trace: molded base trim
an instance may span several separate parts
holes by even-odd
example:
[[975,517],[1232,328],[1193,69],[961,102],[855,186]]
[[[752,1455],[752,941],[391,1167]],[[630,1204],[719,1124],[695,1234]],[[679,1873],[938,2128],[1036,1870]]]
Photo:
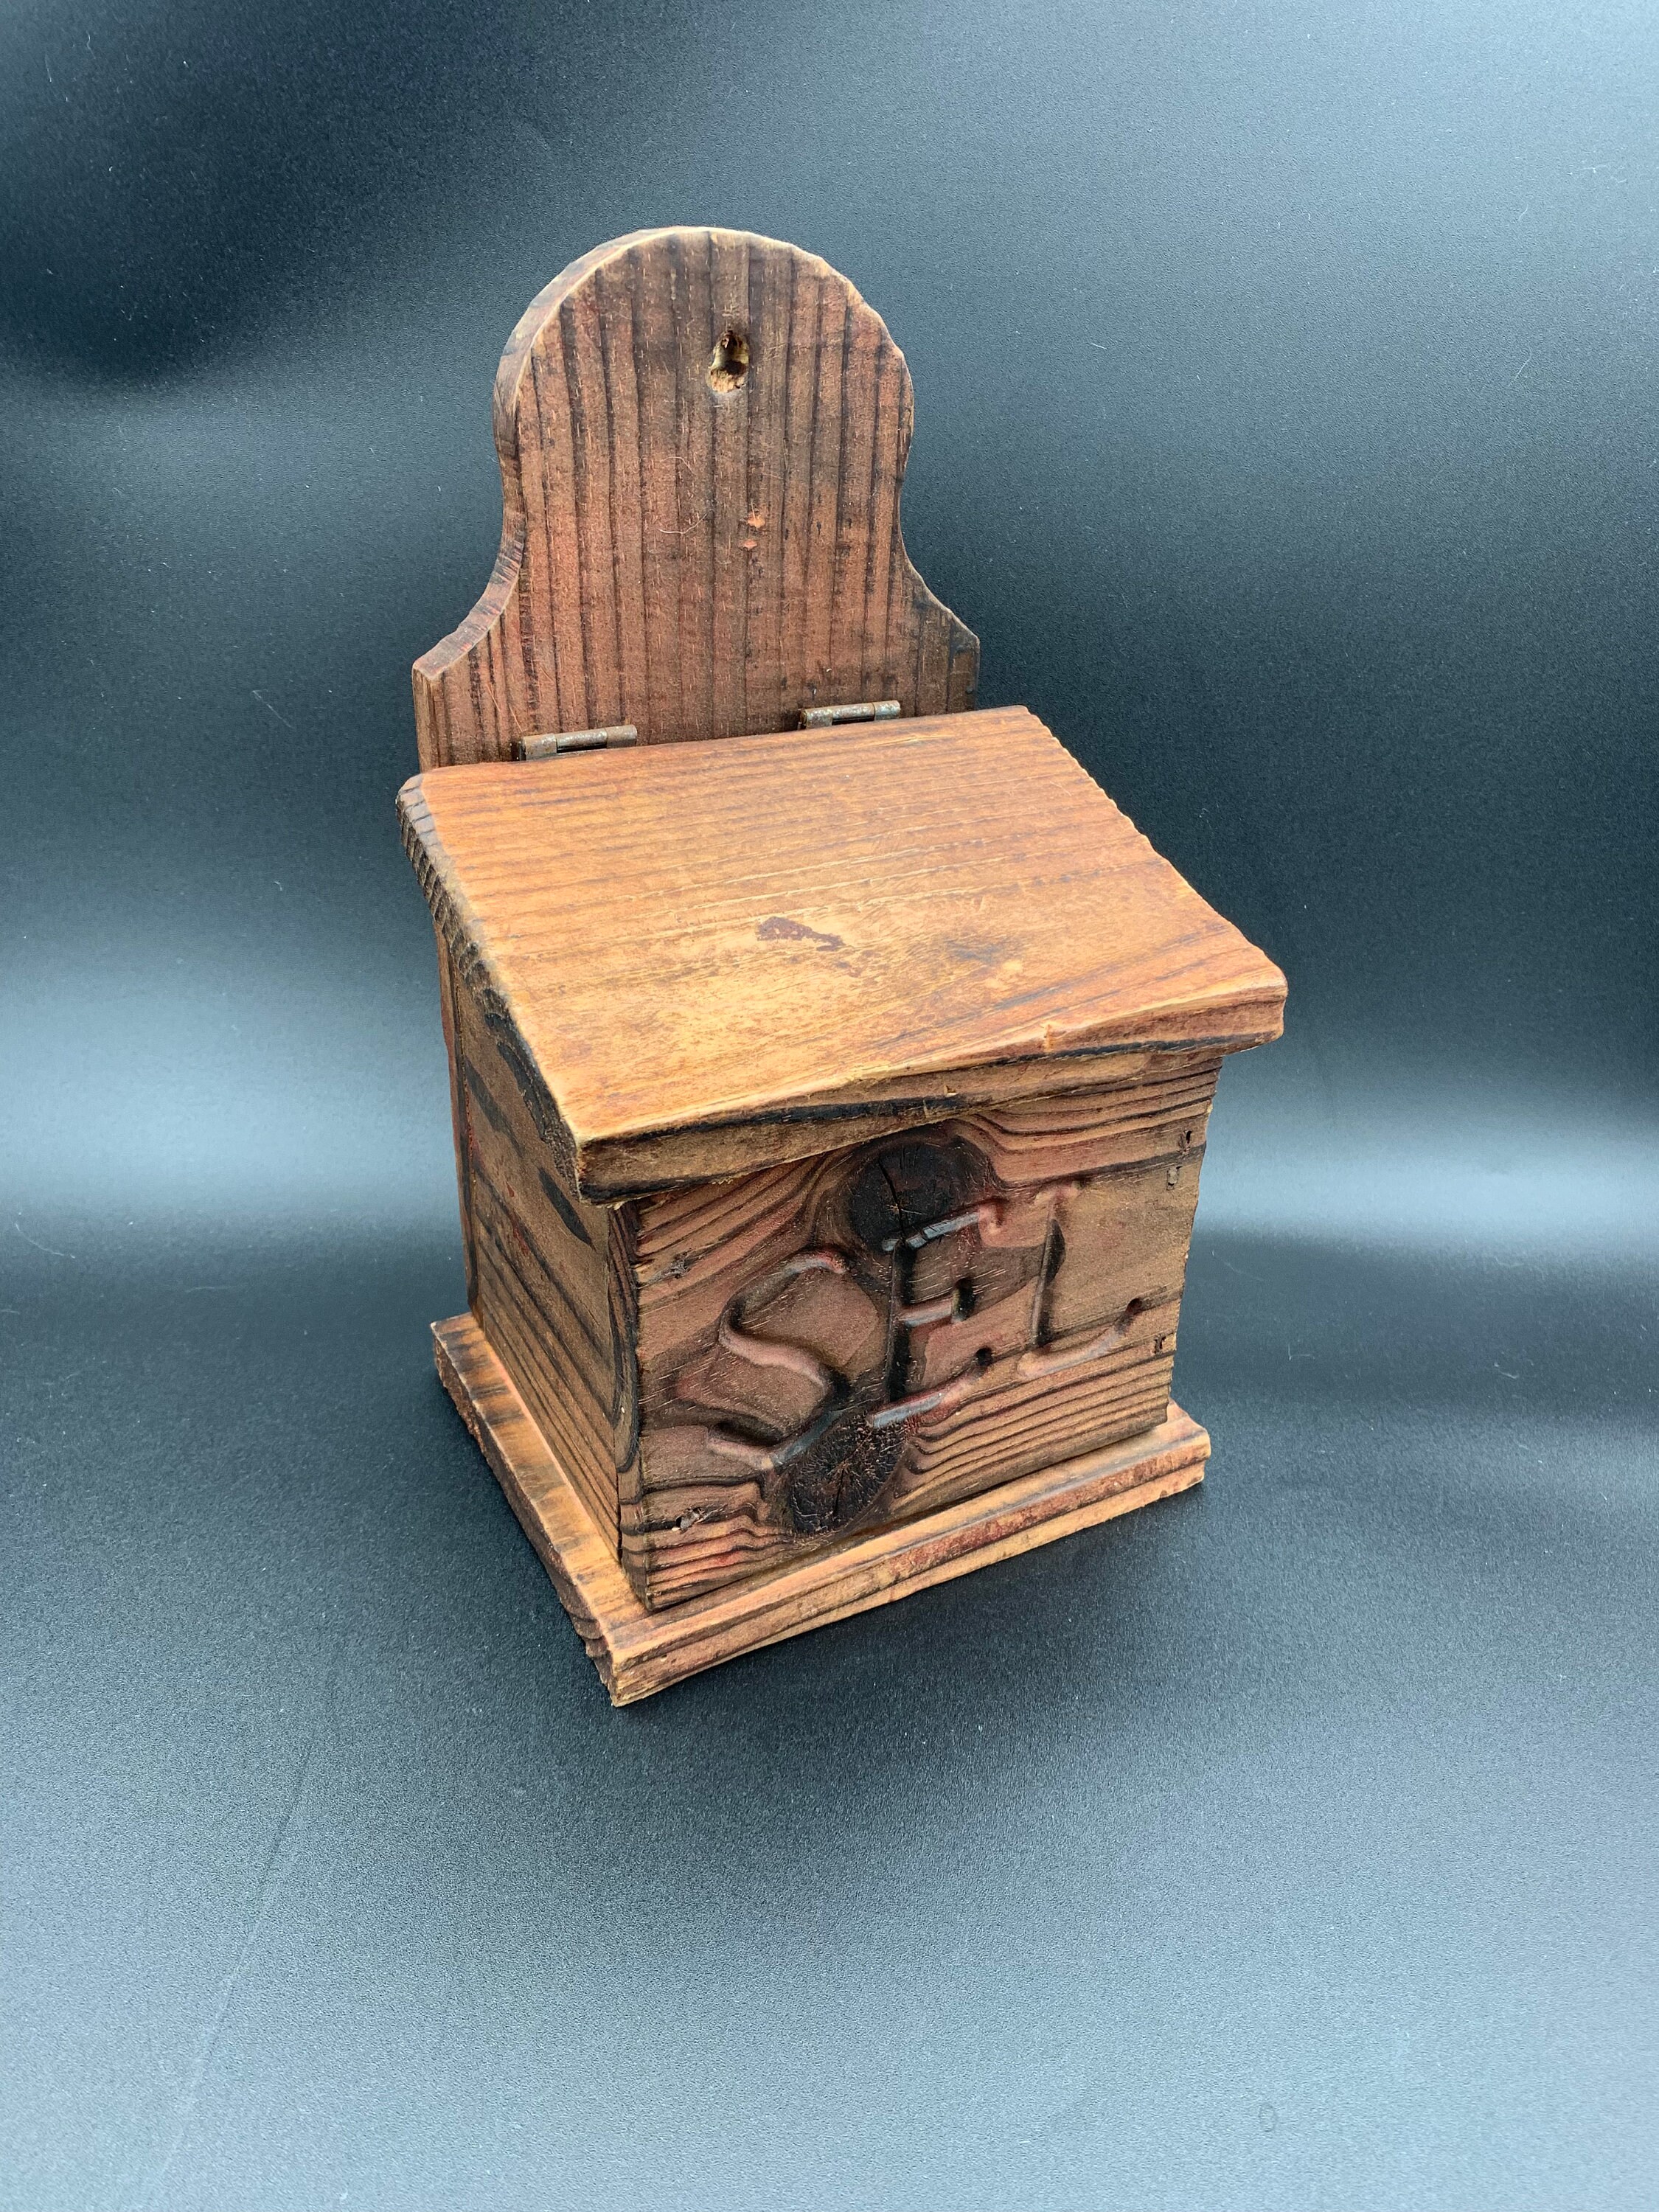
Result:
[[1015,1555],[1186,1489],[1202,1480],[1210,1437],[1172,1401],[1163,1424],[1125,1442],[1009,1482],[914,1521],[856,1534],[788,1565],[653,1613],[640,1603],[611,1550],[471,1314],[434,1324],[437,1371],[531,1539],[615,1705],[632,1703],[726,1660]]

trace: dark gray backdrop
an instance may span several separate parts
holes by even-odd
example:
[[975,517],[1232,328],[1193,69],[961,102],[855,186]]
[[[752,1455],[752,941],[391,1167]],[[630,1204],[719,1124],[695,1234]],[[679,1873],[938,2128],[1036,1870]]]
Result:
[[[5,941],[3,1991],[0,2202],[14,2207],[1176,2207],[1650,2206],[1659,2191],[1655,2106],[1655,981],[1659,26],[1638,4],[878,6],[52,4],[0,17]],[[1201,1493],[611,1714],[544,1579],[431,1376],[425,1323],[462,1303],[430,933],[390,812],[414,754],[406,668],[482,588],[499,524],[487,396],[499,345],[532,293],[594,242],[656,221],[724,222],[797,239],[851,275],[908,350],[919,395],[906,530],[922,572],[984,637],[984,700],[1030,702],[1189,877],[1287,969],[1290,1035],[1225,1071],[1206,1168],[1176,1387],[1216,1437]]]

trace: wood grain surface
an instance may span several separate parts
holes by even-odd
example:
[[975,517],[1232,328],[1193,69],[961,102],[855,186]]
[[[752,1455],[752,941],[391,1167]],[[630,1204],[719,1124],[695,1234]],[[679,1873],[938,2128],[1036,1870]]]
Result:
[[975,1101],[1079,1086],[1133,1050],[1235,1049],[1279,1034],[1285,987],[1279,970],[1185,884],[1033,715],[1012,708],[908,721],[433,771],[411,780],[398,799],[406,842],[457,968],[514,1048],[586,1196],[604,1199],[800,1157],[876,1127],[941,1116]]
[[471,1315],[434,1325],[437,1370],[548,1571],[615,1705],[633,1703],[714,1664],[1015,1555],[1192,1486],[1202,1480],[1210,1445],[1206,1433],[1172,1404],[1164,1422],[1131,1442],[1017,1480],[915,1522],[882,1528],[796,1564],[662,1610],[648,1611],[636,1598],[605,1539]]
[[591,1205],[575,1189],[567,1159],[545,1142],[527,1107],[510,1057],[501,1054],[473,994],[462,987],[454,994],[452,1020],[469,1303],[524,1401],[595,1520],[618,1544],[618,1465],[627,1465],[636,1451],[638,1391],[633,1311],[636,1297],[629,1212]]
[[622,1562],[647,1605],[666,1605],[840,1540],[849,1528],[909,1520],[976,1492],[1156,1426],[1165,1416],[1206,1121],[1220,1057],[1176,1054],[1158,1079],[1009,1103],[818,1158],[634,1202],[641,1448],[622,1478],[618,1522]]
[[573,264],[535,299],[510,337],[495,384],[495,433],[504,488],[501,546],[486,592],[460,626],[415,664],[415,708],[422,766],[507,758],[516,738],[629,721],[644,744],[781,729],[812,705],[896,696],[908,714],[948,712],[973,703],[978,641],[929,592],[907,556],[898,505],[912,427],[912,381],[884,323],[845,277],[798,246],[729,229],[660,228],[619,238]]

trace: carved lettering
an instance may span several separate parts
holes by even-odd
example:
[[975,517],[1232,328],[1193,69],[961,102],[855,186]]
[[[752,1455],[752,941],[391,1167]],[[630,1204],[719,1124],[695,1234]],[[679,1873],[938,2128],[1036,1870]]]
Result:
[[994,1381],[1055,1374],[1104,1357],[1123,1343],[1139,1306],[1079,1335],[1056,1337],[1052,1321],[1066,1257],[1067,1211],[1088,1186],[1079,1175],[1014,1188],[1003,1186],[978,1148],[957,1139],[902,1141],[861,1160],[813,1212],[821,1239],[768,1268],[727,1300],[708,1341],[678,1371],[672,1392],[692,1426],[675,1431],[675,1465],[702,1465],[704,1482],[757,1484],[768,1517],[800,1534],[830,1532],[869,1512],[893,1478],[915,1425],[945,1417]]

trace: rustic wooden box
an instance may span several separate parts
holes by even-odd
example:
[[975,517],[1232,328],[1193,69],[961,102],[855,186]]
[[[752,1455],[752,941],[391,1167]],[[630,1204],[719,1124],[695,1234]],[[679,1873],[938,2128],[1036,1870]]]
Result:
[[[502,551],[484,601],[415,672],[423,770],[399,796],[405,839],[438,924],[471,1312],[436,1328],[439,1364],[619,1703],[726,1656],[1067,1532],[1198,1480],[1209,1443],[1169,1394],[1206,1120],[1222,1056],[1279,1032],[1283,977],[1164,861],[1036,719],[1022,708],[972,710],[976,643],[915,574],[898,532],[909,380],[885,328],[842,277],[795,248],[729,232],[641,233],[578,262],[535,302],[510,341],[495,392],[506,502]],[[789,726],[850,703],[866,719]]]

